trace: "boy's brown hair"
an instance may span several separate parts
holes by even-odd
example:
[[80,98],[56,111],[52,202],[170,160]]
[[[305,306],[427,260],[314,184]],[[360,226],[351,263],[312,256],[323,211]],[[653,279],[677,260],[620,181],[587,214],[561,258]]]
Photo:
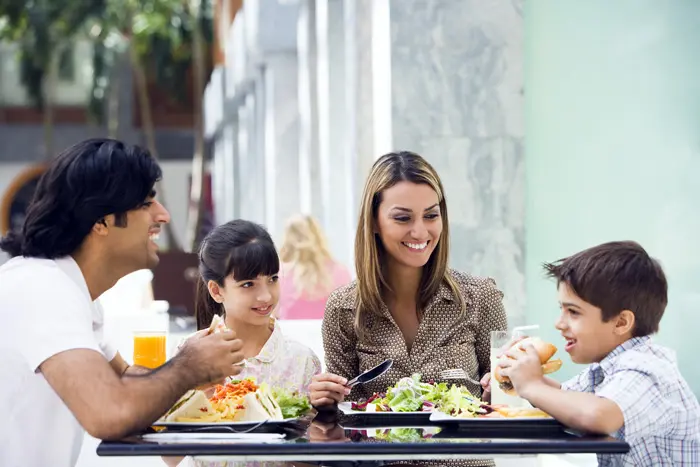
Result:
[[611,320],[624,310],[631,310],[635,316],[633,338],[656,333],[667,304],[667,281],[660,263],[650,256],[638,243],[631,241],[605,243],[582,251],[572,256],[543,265],[547,276],[557,280],[557,285],[564,282],[583,300],[601,309],[603,322]]

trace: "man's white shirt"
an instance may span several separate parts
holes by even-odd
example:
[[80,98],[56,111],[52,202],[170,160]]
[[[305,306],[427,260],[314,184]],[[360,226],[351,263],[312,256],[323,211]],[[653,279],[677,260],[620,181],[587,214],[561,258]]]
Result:
[[98,301],[92,301],[84,277],[76,262],[70,257],[53,260],[17,257],[0,266],[0,370],[2,374],[0,397],[7,407],[5,415],[0,418],[0,450],[3,466],[44,466],[71,467],[76,464],[85,432],[68,408],[47,382],[39,369],[41,364],[54,355],[73,349],[89,349],[98,352],[110,361],[116,356],[116,348],[105,342],[103,326],[104,321],[103,310]]

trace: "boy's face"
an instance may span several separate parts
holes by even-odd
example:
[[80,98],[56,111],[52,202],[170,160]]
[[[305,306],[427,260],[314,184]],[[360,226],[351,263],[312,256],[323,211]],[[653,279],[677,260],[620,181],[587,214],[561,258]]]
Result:
[[601,309],[585,301],[575,294],[568,284],[561,282],[558,288],[558,296],[561,310],[561,314],[555,325],[566,340],[565,351],[570,354],[572,361],[579,364],[588,364],[600,361],[624,340],[620,335],[620,328],[618,319],[614,318],[607,322],[602,321]]

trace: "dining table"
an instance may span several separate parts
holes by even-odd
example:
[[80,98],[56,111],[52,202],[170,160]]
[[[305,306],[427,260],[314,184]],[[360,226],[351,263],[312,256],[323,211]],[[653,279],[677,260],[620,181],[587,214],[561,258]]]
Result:
[[553,419],[489,420],[468,419],[451,422],[433,422],[423,416],[399,416],[388,414],[345,415],[339,412],[314,412],[302,418],[283,422],[260,422],[241,430],[236,424],[190,427],[174,426],[135,433],[120,440],[102,441],[97,448],[97,456],[125,457],[136,456],[190,456],[209,461],[269,461],[283,463],[304,463],[323,466],[378,466],[405,462],[438,464],[449,461],[449,465],[473,465],[473,460],[510,457],[529,458],[550,454],[625,454],[630,448],[625,441],[609,436],[582,433],[568,429]]

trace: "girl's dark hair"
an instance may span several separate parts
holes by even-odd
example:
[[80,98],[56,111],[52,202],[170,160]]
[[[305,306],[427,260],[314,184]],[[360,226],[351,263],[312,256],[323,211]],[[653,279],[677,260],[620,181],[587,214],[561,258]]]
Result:
[[261,275],[268,276],[278,274],[280,267],[279,258],[274,244],[268,232],[264,227],[249,221],[238,219],[215,227],[205,238],[201,244],[199,254],[199,268],[200,276],[198,281],[196,297],[195,314],[198,330],[205,329],[210,325],[214,315],[222,315],[223,306],[215,301],[210,295],[207,285],[209,281],[214,281],[220,286],[224,286],[224,279],[231,274],[236,281],[252,280]]
[[115,214],[117,226],[126,227],[126,212],[137,208],[150,196],[154,195],[154,184],[163,176],[159,165],[146,149],[109,139],[91,139],[76,144],[66,149],[52,161],[40,179],[33,197],[29,205],[21,232],[11,232],[0,241],[0,248],[11,255],[54,259],[74,253],[81,245],[96,222],[108,215]]

